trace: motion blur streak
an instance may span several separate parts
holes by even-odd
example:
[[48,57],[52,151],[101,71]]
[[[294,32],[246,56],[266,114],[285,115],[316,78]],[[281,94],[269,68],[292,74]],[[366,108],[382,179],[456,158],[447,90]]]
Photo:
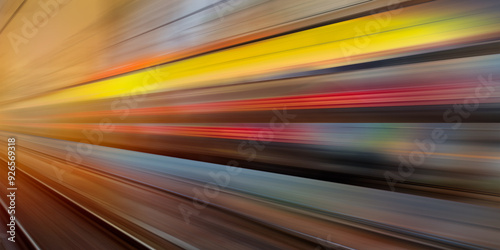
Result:
[[277,0],[170,1],[96,0],[13,0],[0,2],[0,142],[16,137],[16,243],[8,240],[7,164],[10,160],[6,143],[0,146],[1,177],[0,249],[436,249],[500,249],[500,46],[500,2],[496,0],[345,0],[337,1],[319,0],[299,1]]

